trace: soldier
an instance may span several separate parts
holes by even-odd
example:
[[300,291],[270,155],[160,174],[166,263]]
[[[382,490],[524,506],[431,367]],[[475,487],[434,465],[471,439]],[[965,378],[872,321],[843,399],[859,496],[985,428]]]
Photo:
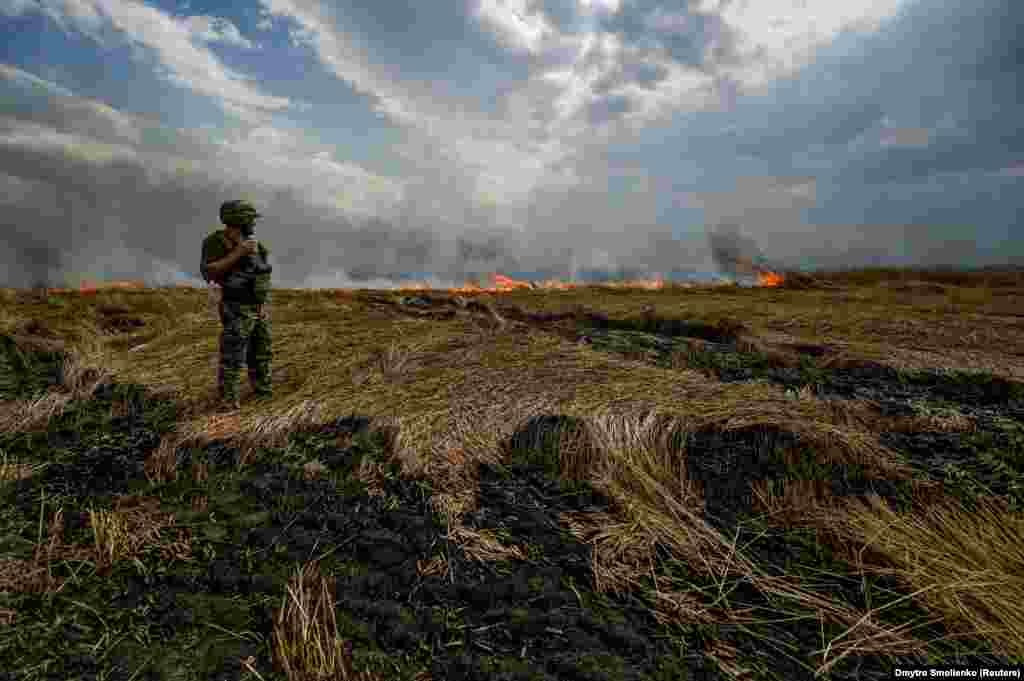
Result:
[[205,280],[223,286],[223,298],[219,306],[223,330],[220,346],[220,363],[218,382],[221,411],[236,411],[240,408],[239,395],[240,372],[243,362],[247,364],[250,382],[256,397],[263,399],[272,397],[271,370],[272,353],[269,296],[271,267],[268,262],[269,249],[253,238],[253,223],[261,216],[249,202],[236,200],[225,202],[220,209],[220,218],[226,228],[213,233],[204,240],[202,250],[201,272]]

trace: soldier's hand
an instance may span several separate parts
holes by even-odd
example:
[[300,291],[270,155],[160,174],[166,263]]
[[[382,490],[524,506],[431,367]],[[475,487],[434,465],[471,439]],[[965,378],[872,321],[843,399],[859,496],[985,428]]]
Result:
[[255,255],[258,251],[258,241],[254,239],[241,241],[236,248],[240,253],[242,255]]

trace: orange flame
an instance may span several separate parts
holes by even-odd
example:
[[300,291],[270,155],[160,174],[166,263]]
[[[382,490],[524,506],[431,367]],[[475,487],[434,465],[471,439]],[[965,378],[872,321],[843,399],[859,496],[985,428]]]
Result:
[[769,271],[758,272],[758,285],[764,287],[777,287],[784,283],[785,277],[781,274]]
[[77,293],[81,295],[94,295],[101,290],[137,290],[146,288],[145,282],[139,281],[121,281],[103,282],[85,281],[76,288],[60,287],[46,288],[48,294],[68,294]]
[[[492,276],[493,286],[484,286],[468,281],[462,286],[445,289],[448,293],[461,294],[507,293],[517,290],[572,290],[584,287],[589,284],[552,279],[541,282],[517,280],[496,272]],[[147,288],[145,282],[128,280],[105,282],[84,281],[78,288],[51,288],[47,289],[50,294],[64,294],[77,293],[81,295],[94,295],[101,290],[138,290]],[[608,281],[593,285],[602,287],[620,289],[662,290],[668,285],[660,274],[657,278],[649,280]],[[767,270],[757,272],[758,285],[764,287],[776,287],[785,282],[785,275]],[[410,283],[402,286],[398,290],[413,291],[428,291],[434,288],[424,283]],[[674,285],[681,288],[713,287],[717,283],[711,282],[704,284],[692,282],[679,282]],[[188,283],[178,283],[178,287],[189,287]]]
[[[461,294],[484,293],[504,293],[516,290],[531,289],[554,290],[571,290],[585,286],[586,284],[556,280],[548,280],[541,282],[532,282],[513,279],[497,272],[493,276],[494,285],[490,287],[483,287],[471,282],[459,287],[447,288],[448,293]],[[605,282],[599,285],[613,288],[636,288],[650,290],[661,290],[667,285],[662,276],[652,280],[636,280],[617,282]],[[418,286],[402,287],[413,290],[428,290],[429,286]]]
[[496,287],[500,290],[528,289],[533,288],[529,282],[515,280],[500,274],[495,273],[493,277],[495,282]]
[[613,288],[638,288],[648,290],[662,290],[665,286],[664,278],[660,276],[652,280],[631,280],[620,282],[608,282],[603,285]]
[[462,287],[449,288],[448,292],[456,294],[485,293],[504,293],[519,289],[531,289],[535,286],[529,282],[525,281],[516,280],[501,274],[495,273],[492,277],[495,285],[488,287],[482,287],[470,282],[466,282]]
[[113,281],[109,282],[84,282],[79,289],[80,293],[84,295],[96,294],[99,290],[131,290],[146,289],[146,283],[139,281]]

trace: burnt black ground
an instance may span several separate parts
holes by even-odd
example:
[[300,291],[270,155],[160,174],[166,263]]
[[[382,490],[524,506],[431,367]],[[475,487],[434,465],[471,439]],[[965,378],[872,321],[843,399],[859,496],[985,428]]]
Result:
[[[979,373],[937,370],[904,372],[871,361],[849,368],[829,368],[817,359],[824,353],[808,353],[800,367],[777,367],[759,353],[738,351],[736,343],[721,335],[695,352],[678,342],[681,338],[714,336],[706,330],[689,337],[685,326],[641,320],[619,321],[615,330],[604,324],[585,324],[580,332],[594,348],[639,358],[656,365],[668,366],[672,352],[688,351],[693,367],[705,370],[713,379],[725,382],[763,380],[794,390],[809,386],[820,399],[869,401],[883,416],[914,416],[949,409],[975,420],[975,432],[881,432],[879,442],[903,454],[924,480],[943,481],[946,491],[971,508],[979,495],[1005,498],[1011,509],[1024,509],[1024,383]],[[725,496],[711,495],[718,499],[741,500],[715,503],[742,507],[746,479],[770,479],[776,476],[767,458],[748,451],[752,445],[768,451],[775,446],[793,447],[784,434],[767,433],[770,443],[758,442],[754,434],[725,436],[718,433],[695,434],[689,448],[693,457],[712,439],[722,442],[710,445],[712,450],[731,449],[735,454],[715,461],[720,473],[705,475],[710,484],[722,489]],[[835,471],[833,494],[861,494],[870,489],[903,508],[907,497],[889,481],[867,481],[856,471]],[[650,328],[675,330],[669,335],[641,330]],[[735,509],[722,508],[720,512],[732,519]],[[694,470],[706,468],[694,460]],[[739,468],[730,468],[730,461],[736,461]]]
[[[506,527],[510,541],[535,546],[534,562],[479,563],[445,541],[445,530],[428,505],[430,489],[423,482],[391,478],[384,483],[385,497],[369,497],[361,483],[303,479],[272,453],[236,475],[237,451],[220,443],[179,451],[179,464],[186,469],[194,461],[206,461],[219,494],[210,498],[209,513],[180,512],[181,524],[192,529],[201,565],[156,565],[148,556],[149,576],[123,564],[106,578],[88,578],[55,596],[4,596],[3,603],[21,613],[18,626],[3,633],[8,670],[52,659],[46,674],[24,678],[123,678],[143,668],[150,649],[180,645],[212,618],[226,629],[243,628],[265,643],[271,634],[271,603],[256,605],[262,595],[283,595],[288,566],[336,551],[321,563],[336,569],[339,618],[358,655],[370,648],[406,662],[394,678],[408,678],[417,662],[439,679],[544,678],[683,678],[675,665],[711,670],[698,651],[678,654],[672,642],[658,639],[660,628],[636,598],[602,598],[590,591],[589,551],[557,526],[559,511],[607,508],[607,502],[582,488],[565,492],[536,465],[481,471],[481,507],[468,524],[478,528]],[[93,432],[74,437],[59,424],[36,446],[6,436],[3,447],[16,456],[59,446],[62,460],[31,479],[9,483],[3,491],[8,508],[23,522],[37,516],[42,498],[59,499],[66,512],[64,541],[81,543],[88,535],[83,516],[67,508],[108,507],[116,495],[141,491],[143,450],[156,446],[155,432],[144,432],[144,407],[112,427],[122,445],[90,446]],[[319,447],[314,454],[333,471],[345,474],[382,444],[366,438],[368,419],[348,418],[319,429],[320,439],[344,432],[360,434],[352,448]],[[199,650],[203,679],[239,678],[239,658],[256,655],[261,673],[271,674],[265,647],[242,639]],[[133,634],[101,659],[88,653],[101,634],[95,617],[79,617],[75,601],[102,613],[105,630]],[[416,562],[445,553],[455,578],[417,575]],[[124,390],[110,386],[97,391],[94,408]],[[251,604],[218,612],[222,599],[240,597]],[[189,484],[175,483],[156,491],[166,500]],[[135,678],[165,678],[155,669]],[[45,626],[63,616],[71,621]]]
[[[322,572],[337,575],[336,608],[341,636],[353,643],[357,668],[373,668],[394,679],[408,679],[425,669],[436,679],[725,679],[702,651],[711,640],[731,641],[760,678],[813,678],[806,665],[822,642],[819,622],[709,627],[664,627],[649,614],[652,586],[617,597],[594,592],[589,547],[578,542],[559,522],[559,512],[609,510],[609,501],[586,484],[561,480],[553,473],[556,451],[548,444],[528,450],[532,429],[571,425],[560,414],[541,417],[509,441],[509,461],[480,471],[479,508],[464,519],[468,528],[496,530],[506,543],[522,547],[529,559],[481,563],[446,541],[443,521],[429,508],[430,486],[425,481],[401,479],[392,463],[382,496],[372,496],[350,474],[364,457],[387,460],[384,440],[371,434],[368,418],[352,416],[291,437],[291,448],[258,451],[254,462],[236,471],[238,452],[222,443],[178,450],[181,471],[197,460],[209,464],[209,481],[198,485],[186,473],[176,482],[153,486],[145,480],[141,463],[173,424],[177,413],[172,402],[143,399],[137,386],[107,385],[97,390],[93,400],[75,404],[42,434],[0,434],[0,447],[13,460],[49,462],[47,469],[27,480],[0,484],[0,556],[28,558],[37,537],[41,506],[46,499],[44,522],[63,506],[65,542],[89,545],[93,539],[82,514],[90,508],[112,508],[116,496],[130,493],[161,497],[161,510],[172,511],[193,536],[193,562],[169,562],[152,553],[118,565],[105,577],[80,564],[54,564],[54,575],[68,580],[59,595],[0,594],[0,606],[20,613],[16,626],[0,628],[0,679],[242,679],[240,659],[252,655],[263,679],[277,678],[270,665],[271,618],[297,565],[319,557]],[[766,529],[749,516],[745,479],[775,475],[772,462],[782,448],[800,446],[791,433],[692,434],[688,462],[708,486],[709,516],[731,537],[737,527],[750,555],[777,571],[793,573],[808,565],[844,574],[849,571],[809,536]],[[921,662],[853,656],[839,665],[828,679],[889,679],[893,665]],[[680,558],[661,546],[656,571],[682,578],[707,593],[717,593],[717,584],[690,572]],[[764,596],[743,580],[730,584],[733,607],[762,607],[764,619],[776,619]],[[836,578],[821,588],[863,608],[867,602],[858,577]],[[419,576],[416,562],[444,556],[451,567],[450,575]],[[330,469],[330,479],[303,480],[301,464],[316,457]],[[901,592],[898,583],[877,579],[868,586],[877,603]],[[127,417],[109,419],[110,400],[127,397],[132,407]],[[848,494],[872,484],[833,471]],[[910,605],[890,615],[894,624],[924,616]],[[21,385],[46,384],[47,362],[36,358],[38,374]],[[352,446],[342,449],[330,444],[338,433],[355,433]],[[190,510],[196,496],[209,496],[208,511]],[[970,660],[995,662],[981,645]],[[928,440],[910,438],[900,446],[924,449]],[[826,626],[829,639],[842,632]],[[789,657],[776,649],[784,641]]]

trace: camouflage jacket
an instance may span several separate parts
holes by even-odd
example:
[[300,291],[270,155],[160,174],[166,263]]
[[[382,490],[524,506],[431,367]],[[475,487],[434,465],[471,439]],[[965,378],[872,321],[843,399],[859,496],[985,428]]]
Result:
[[[226,235],[226,230],[221,229],[208,236],[203,242],[200,272],[206,282],[214,282],[222,286],[224,290],[223,301],[247,304],[259,304],[267,301],[271,283],[271,274],[272,268],[269,263],[270,250],[260,241],[258,245],[258,254],[241,260],[232,268],[219,277],[209,271],[208,264],[226,257],[233,249]],[[255,266],[247,272],[246,263],[249,258]]]

